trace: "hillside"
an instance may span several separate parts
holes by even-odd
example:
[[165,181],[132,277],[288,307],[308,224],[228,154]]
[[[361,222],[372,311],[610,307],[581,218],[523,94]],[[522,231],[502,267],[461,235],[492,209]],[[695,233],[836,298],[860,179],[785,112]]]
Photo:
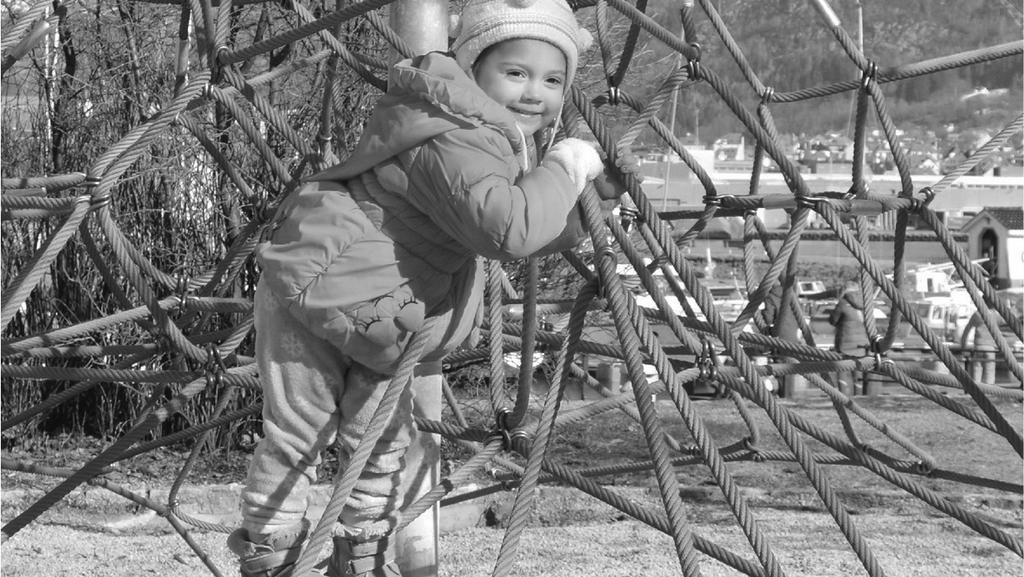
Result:
[[[956,54],[966,51],[1022,40],[1022,14],[1019,4],[1006,1],[962,0],[902,0],[898,2],[863,0],[859,2],[830,2],[851,38],[858,39],[858,5],[862,6],[864,52],[883,69]],[[810,3],[794,0],[717,0],[712,2],[760,80],[780,93],[860,78],[859,73]],[[971,128],[998,129],[1021,112],[1023,58],[1017,56],[883,85],[887,104],[898,126],[941,132],[951,123],[959,130]],[[780,132],[809,133],[849,129],[854,92],[795,104],[773,104],[772,112]],[[676,120],[677,132],[697,132],[705,145],[725,133],[741,131],[741,125],[708,85],[682,90]],[[697,41],[702,45],[702,63],[730,82],[751,111],[758,102],[697,2]],[[639,50],[621,86],[643,99],[660,85],[673,63],[673,53],[657,40],[650,41]],[[681,30],[677,1],[652,0],[647,13],[669,30]],[[588,91],[599,92],[605,75],[600,64],[600,50],[590,52],[588,79],[594,84]],[[616,16],[619,36],[624,38],[627,20]],[[989,95],[963,99],[980,87],[988,89]],[[591,27],[596,11],[587,10]]]

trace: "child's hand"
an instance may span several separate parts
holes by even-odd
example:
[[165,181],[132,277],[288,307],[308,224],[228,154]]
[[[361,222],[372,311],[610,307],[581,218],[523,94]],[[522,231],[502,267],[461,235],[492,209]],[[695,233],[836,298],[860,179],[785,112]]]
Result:
[[[626,192],[626,187],[619,179],[614,176],[612,171],[605,167],[604,171],[594,179],[594,186],[601,200],[616,200]],[[619,173],[625,175],[632,174],[639,182],[644,177],[640,173],[640,162],[638,157],[630,151],[625,149],[620,149],[620,153],[615,157],[615,163]]]
[[595,148],[588,142],[575,138],[567,138],[555,144],[545,155],[545,161],[551,161],[559,165],[565,170],[576,187],[577,194],[581,193],[588,182],[598,176],[603,168],[603,164]]

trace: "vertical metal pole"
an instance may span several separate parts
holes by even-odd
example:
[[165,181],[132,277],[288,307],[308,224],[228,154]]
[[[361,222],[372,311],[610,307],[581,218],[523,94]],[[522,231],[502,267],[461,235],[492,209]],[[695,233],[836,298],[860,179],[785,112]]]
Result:
[[[448,0],[398,0],[389,5],[389,24],[417,55],[433,51],[446,51],[448,46]],[[433,577],[437,575],[439,508],[436,504],[431,511],[426,512],[396,536],[397,562],[404,577]],[[406,458],[406,472],[413,485],[403,488],[407,491],[405,502],[410,503],[433,488],[440,481],[440,440],[438,435],[420,434],[414,439]],[[412,386],[415,394],[414,413],[418,416],[432,420],[441,420],[443,376],[439,362],[421,363],[417,369]],[[400,57],[395,53],[393,61]]]
[[390,25],[416,54],[422,54],[432,51],[446,51],[448,42],[448,2],[444,0],[397,0],[389,5],[390,10],[389,21]]

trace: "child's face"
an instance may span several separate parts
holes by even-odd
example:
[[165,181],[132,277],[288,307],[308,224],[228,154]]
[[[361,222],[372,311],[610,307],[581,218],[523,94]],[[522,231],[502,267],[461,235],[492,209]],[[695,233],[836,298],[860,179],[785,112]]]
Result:
[[566,60],[560,49],[544,41],[533,39],[515,39],[502,42],[488,49],[472,68],[476,82],[488,96],[509,109],[526,135],[530,136],[551,123],[560,110],[565,88]]

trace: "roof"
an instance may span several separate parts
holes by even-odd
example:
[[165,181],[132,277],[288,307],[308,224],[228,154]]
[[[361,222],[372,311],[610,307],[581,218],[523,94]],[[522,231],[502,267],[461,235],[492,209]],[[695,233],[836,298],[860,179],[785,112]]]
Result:
[[1024,207],[1009,206],[997,207],[988,206],[981,209],[980,212],[960,227],[960,231],[967,233],[972,230],[977,226],[989,223],[993,220],[997,221],[1007,230],[1024,230]]
[[987,207],[982,210],[998,221],[1009,230],[1020,230],[1024,229],[1024,208],[1020,207]]

